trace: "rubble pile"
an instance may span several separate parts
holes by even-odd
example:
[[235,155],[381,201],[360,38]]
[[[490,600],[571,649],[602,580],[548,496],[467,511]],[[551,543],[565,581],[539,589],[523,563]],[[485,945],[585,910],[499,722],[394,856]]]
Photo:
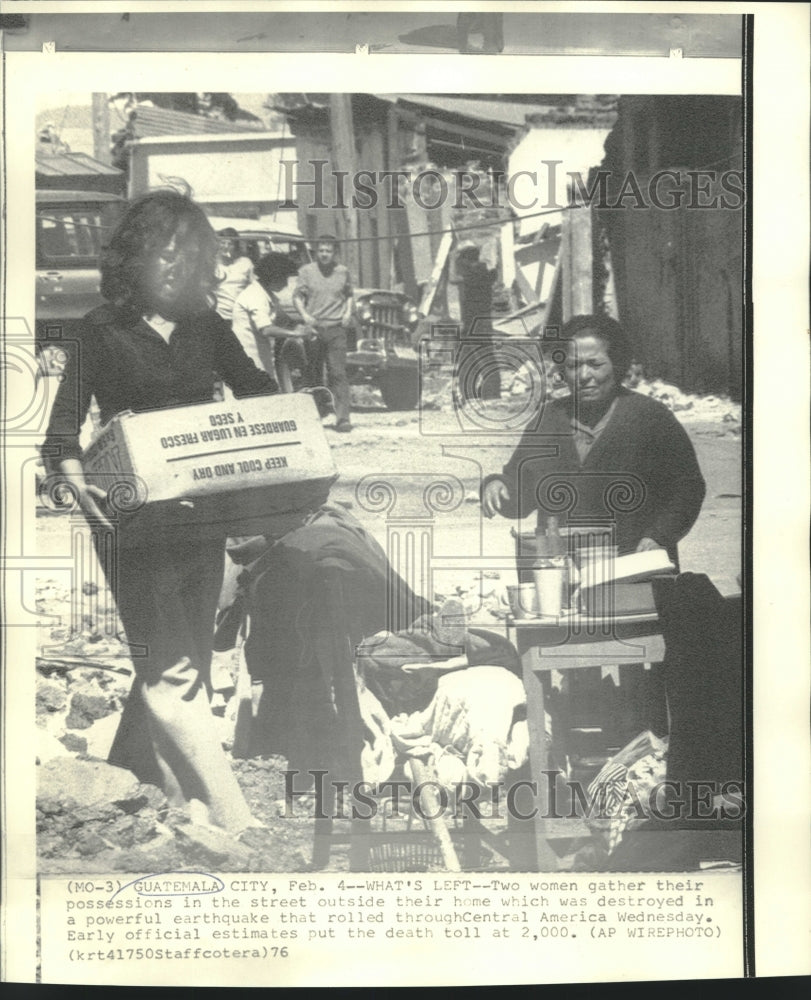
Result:
[[632,374],[625,384],[640,394],[646,395],[662,403],[683,419],[694,421],[722,421],[728,433],[740,433],[742,410],[741,404],[731,401],[728,397],[709,395],[690,394],[682,391],[676,386],[657,379],[649,380]]
[[[242,841],[217,828],[194,822],[187,812],[171,808],[160,788],[140,782],[130,771],[106,763],[105,758],[114,735],[126,695],[120,678],[95,669],[76,669],[66,675],[39,673],[36,697],[38,727],[36,817],[37,842],[40,870],[49,873],[72,871],[124,872],[157,871],[204,865],[236,871],[276,870],[280,851],[290,857],[284,866],[290,870],[304,870],[311,833],[311,817],[299,814],[299,822],[280,819],[282,761],[234,761],[234,765],[255,815],[270,821],[267,829],[252,830]],[[267,788],[277,779],[280,787]]]
[[[132,665],[107,593],[86,582],[78,593],[51,579],[41,579],[36,594],[40,636],[35,695],[37,784],[36,823],[39,868],[42,873],[159,871],[204,866],[237,871],[306,870],[312,835],[312,816],[299,804],[294,818],[284,817],[283,761],[234,760],[235,770],[254,814],[267,823],[267,829],[253,830],[238,840],[222,830],[194,822],[187,812],[171,808],[160,788],[140,782],[131,772],[106,762],[131,685]],[[220,702],[212,719],[227,749],[233,742],[237,706],[234,679],[228,675],[234,656],[218,653],[214,674],[216,699]]]
[[115,672],[105,667],[77,666],[69,660],[79,659],[83,644],[89,644],[86,637],[77,636],[57,648],[63,658],[44,656],[37,660],[36,714],[37,732],[37,777],[36,822],[39,854],[47,870],[51,858],[69,864],[68,859],[104,858],[107,869],[120,870],[113,858],[136,846],[164,847],[173,837],[165,822],[169,810],[164,795],[154,786],[140,784],[133,774],[105,762],[130,685],[130,670],[119,667]]

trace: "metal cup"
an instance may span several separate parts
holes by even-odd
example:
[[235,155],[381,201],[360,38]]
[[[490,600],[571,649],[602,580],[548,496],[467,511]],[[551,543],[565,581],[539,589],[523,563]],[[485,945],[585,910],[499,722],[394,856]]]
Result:
[[566,570],[562,567],[535,567],[533,571],[534,583],[541,617],[552,617],[556,618],[560,616],[563,604],[563,589],[566,578]]
[[507,587],[507,602],[515,619],[522,619],[538,616],[538,600],[536,588],[534,583],[524,583]]

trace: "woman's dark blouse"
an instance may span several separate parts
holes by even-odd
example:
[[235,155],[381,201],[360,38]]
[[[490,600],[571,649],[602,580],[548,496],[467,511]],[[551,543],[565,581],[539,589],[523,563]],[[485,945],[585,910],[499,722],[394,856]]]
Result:
[[180,319],[167,342],[141,318],[124,312],[107,304],[87,314],[76,343],[68,346],[68,361],[53,406],[42,455],[51,469],[64,458],[81,458],[79,435],[94,395],[98,403],[102,424],[124,410],[136,412],[208,402],[214,398],[215,385],[220,379],[239,397],[262,395],[278,392],[275,380],[251,362],[225,320],[211,310]]
[[611,419],[581,464],[575,447],[569,399],[549,402],[533,426],[525,430],[519,445],[500,475],[487,477],[485,484],[499,478],[509,487],[510,500],[501,506],[504,517],[523,517],[538,509],[540,518],[553,513],[570,520],[598,524],[614,520],[620,553],[634,551],[642,537],[653,538],[675,561],[677,542],[686,535],[698,517],[705,494],[705,484],[693,447],[683,427],[664,405],[641,394],[621,389]]

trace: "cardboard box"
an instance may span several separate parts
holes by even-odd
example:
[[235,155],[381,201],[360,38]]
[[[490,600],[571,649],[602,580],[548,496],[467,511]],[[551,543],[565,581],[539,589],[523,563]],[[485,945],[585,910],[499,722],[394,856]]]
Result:
[[170,525],[228,534],[272,534],[273,522],[292,512],[313,509],[325,502],[338,472],[313,398],[307,394],[281,394],[136,413],[128,412],[117,415],[101,431],[82,456],[87,481],[107,490],[113,509],[130,518],[165,526]]

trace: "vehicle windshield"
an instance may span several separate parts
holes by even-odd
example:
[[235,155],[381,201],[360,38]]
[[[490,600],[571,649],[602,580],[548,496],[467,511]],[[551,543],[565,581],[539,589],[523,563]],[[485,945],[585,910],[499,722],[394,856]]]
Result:
[[267,235],[261,234],[241,234],[236,240],[236,249],[239,255],[248,257],[254,264],[269,252],[287,254],[298,268],[311,259],[305,242],[287,238],[268,233]]
[[88,206],[76,205],[70,206],[44,205],[37,211],[36,226],[36,246],[39,267],[60,266],[96,266],[102,247],[107,243],[115,221],[111,213],[112,206]]

